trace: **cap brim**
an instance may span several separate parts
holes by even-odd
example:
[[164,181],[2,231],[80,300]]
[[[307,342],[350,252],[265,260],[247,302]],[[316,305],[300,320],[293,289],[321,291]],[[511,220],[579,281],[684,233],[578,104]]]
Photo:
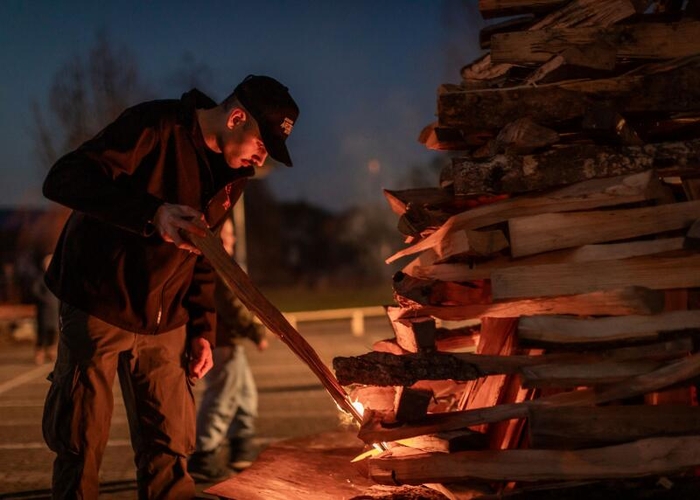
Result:
[[263,142],[268,153],[273,159],[289,167],[293,166],[288,150],[284,141],[276,137],[261,131],[261,135]]

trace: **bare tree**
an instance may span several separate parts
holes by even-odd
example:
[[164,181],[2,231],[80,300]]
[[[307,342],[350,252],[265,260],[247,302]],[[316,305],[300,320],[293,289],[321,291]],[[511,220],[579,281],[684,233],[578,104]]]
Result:
[[36,101],[32,103],[34,122],[33,134],[40,162],[46,168],[50,167],[60,154],[73,149],[97,133],[100,129],[113,120],[126,108],[148,97],[147,87],[142,83],[135,56],[131,50],[124,46],[114,46],[105,33],[101,32],[96,35],[94,44],[86,56],[78,54],[62,65],[54,76],[47,98],[48,105],[44,108]]

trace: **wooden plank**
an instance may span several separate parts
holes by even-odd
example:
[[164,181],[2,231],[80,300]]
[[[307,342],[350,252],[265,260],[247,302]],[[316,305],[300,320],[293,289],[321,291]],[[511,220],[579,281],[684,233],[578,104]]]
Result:
[[438,187],[436,188],[417,188],[401,190],[394,190],[384,189],[383,192],[388,203],[393,212],[400,216],[405,213],[409,204],[417,204],[423,206],[441,207],[450,206],[455,203],[453,194],[444,189]]
[[512,257],[520,257],[553,250],[609,241],[620,240],[687,228],[695,222],[700,212],[700,201],[690,201],[656,206],[619,210],[579,212],[575,213],[550,213],[513,218],[508,221]]
[[397,344],[403,349],[409,352],[417,352],[428,349],[435,349],[435,336],[436,332],[435,321],[432,317],[416,317],[418,318],[400,319],[392,322]]
[[[483,261],[474,259],[469,263],[441,264],[432,262],[428,259],[419,260],[404,269],[405,273],[416,278],[433,280],[463,282],[491,278],[491,273],[495,270],[514,267],[573,262],[583,262],[624,259],[634,257],[666,253],[693,247],[687,246],[688,236],[682,237],[635,241],[629,242],[586,245],[570,249],[566,249],[514,259],[507,257],[499,257]],[[447,259],[453,255],[445,250],[441,259]]]
[[613,49],[618,58],[633,59],[671,59],[690,56],[700,53],[700,22],[688,21],[677,23],[645,23],[599,27],[559,28],[494,34],[491,39],[491,58],[494,63],[544,63],[552,57],[572,47],[583,47],[598,42],[603,42]]
[[552,149],[539,154],[517,155],[512,152],[496,155],[486,161],[476,161],[471,157],[457,156],[452,159],[453,188],[456,195],[469,195],[487,193],[508,193],[512,194],[540,190],[592,179],[631,174],[662,166],[679,165],[694,165],[700,174],[700,164],[696,163],[700,155],[700,139],[681,142],[659,143],[643,146],[607,146],[595,144],[582,144]]
[[665,312],[653,315],[641,316],[632,315],[617,317],[591,318],[585,318],[561,316],[527,316],[521,317],[518,326],[518,339],[523,340],[564,344],[569,344],[632,341],[638,341],[657,338],[664,332],[694,329],[700,329],[700,310]]
[[628,286],[639,286],[655,289],[668,289],[700,287],[700,253],[687,256],[677,257],[638,257],[616,261],[606,261],[566,264],[555,264],[539,266],[515,267],[494,271],[491,276],[493,301],[497,300],[579,294]]
[[490,304],[466,304],[455,306],[427,306],[415,305],[402,308],[402,316],[407,317],[414,315],[428,315],[444,320],[457,321],[477,319],[485,317],[516,317],[525,315],[558,314],[569,314],[585,316],[604,315],[616,316],[634,314],[652,314],[660,312],[663,308],[664,300],[663,292],[640,287],[632,287],[624,289],[599,291],[580,295],[538,298],[525,300],[504,301]]
[[484,130],[500,129],[518,117],[527,116],[541,125],[553,126],[564,121],[582,117],[593,104],[609,105],[620,113],[683,112],[700,109],[700,73],[698,69],[700,57],[693,57],[667,69],[649,74],[627,74],[613,78],[548,84],[533,87],[522,86],[499,89],[447,92],[438,96],[438,121],[440,126]]
[[449,233],[460,230],[471,230],[492,225],[517,217],[547,213],[590,209],[651,200],[665,195],[666,191],[652,170],[641,173],[607,179],[593,179],[534,196],[522,196],[511,198],[480,206],[452,216],[439,229],[416,244],[398,252],[385,261],[390,263],[402,257],[435,247]]
[[423,454],[406,457],[392,458],[391,451],[369,460],[370,475],[375,481],[385,484],[420,484],[428,482],[447,482],[473,478],[503,481],[574,480],[638,477],[673,473],[700,465],[700,436],[666,437],[644,439],[633,443],[583,450],[513,450],[491,451],[467,451],[448,454],[441,453]]
[[433,391],[417,389],[409,387],[400,387],[397,391],[396,395],[395,412],[395,417],[398,422],[411,422],[422,419],[427,413],[429,405],[433,397]]
[[464,428],[485,423],[496,422],[516,418],[525,418],[528,414],[529,408],[533,406],[589,406],[645,394],[692,379],[700,374],[700,354],[695,354],[671,363],[648,374],[637,376],[605,388],[592,388],[557,394],[519,403],[498,405],[492,407],[430,415],[417,424],[389,427],[382,424],[381,416],[371,412],[366,412],[358,437],[367,443],[389,441],[414,436]]
[[661,366],[662,362],[647,360],[634,360],[630,361],[606,361],[595,363],[578,363],[574,362],[566,364],[549,364],[540,366],[524,367],[521,371],[523,387],[532,388],[574,388],[582,386],[588,387],[605,384],[617,383],[632,377],[649,373]]
[[692,407],[676,405],[670,406],[635,405],[633,406],[608,406],[587,408],[583,413],[580,408],[564,407],[531,407],[528,416],[528,432],[530,445],[534,448],[565,449],[586,448],[627,442],[650,437],[673,436],[700,434],[700,407]]

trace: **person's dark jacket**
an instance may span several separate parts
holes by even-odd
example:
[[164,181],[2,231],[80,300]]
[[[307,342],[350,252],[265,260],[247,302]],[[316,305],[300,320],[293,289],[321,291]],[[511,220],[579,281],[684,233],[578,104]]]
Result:
[[266,330],[263,325],[254,321],[254,316],[231,290],[225,284],[217,275],[215,287],[215,303],[217,316],[216,331],[216,347],[233,346],[245,339],[250,340],[257,345],[266,337]]
[[171,330],[187,323],[189,336],[202,336],[215,344],[214,271],[205,259],[166,242],[155,232],[152,221],[156,211],[163,202],[187,205],[204,213],[210,226],[218,224],[240,195],[248,177],[254,173],[252,168],[228,168],[222,156],[207,151],[196,116],[196,108],[214,108],[215,102],[195,89],[176,100],[151,101],[130,108],[95,137],[62,158],[53,166],[44,183],[43,192],[47,198],[74,209],[63,230],[46,276],[46,284],[63,301],[118,327],[137,333],[154,334]]

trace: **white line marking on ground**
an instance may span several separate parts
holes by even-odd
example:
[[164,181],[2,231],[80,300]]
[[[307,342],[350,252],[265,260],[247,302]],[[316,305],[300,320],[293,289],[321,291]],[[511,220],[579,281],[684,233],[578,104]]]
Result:
[[46,377],[51,370],[53,365],[41,365],[12,379],[0,384],[0,394],[2,394],[21,385],[34,380],[42,376]]

